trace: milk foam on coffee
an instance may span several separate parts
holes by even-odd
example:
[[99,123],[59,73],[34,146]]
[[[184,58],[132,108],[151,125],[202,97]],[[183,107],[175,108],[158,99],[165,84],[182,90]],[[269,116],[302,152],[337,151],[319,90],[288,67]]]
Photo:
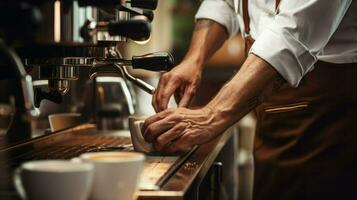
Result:
[[81,162],[92,163],[94,166],[94,179],[90,196],[90,199],[95,200],[104,200],[133,199],[136,191],[137,191],[142,170],[143,170],[144,162],[145,158],[144,154],[139,153],[135,152],[97,152],[93,153],[87,153],[83,154],[78,158]]

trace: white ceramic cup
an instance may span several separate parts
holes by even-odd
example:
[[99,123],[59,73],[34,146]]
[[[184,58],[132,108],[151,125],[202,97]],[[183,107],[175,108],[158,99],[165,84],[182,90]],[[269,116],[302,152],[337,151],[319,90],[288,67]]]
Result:
[[93,178],[93,165],[88,163],[75,163],[65,160],[42,160],[38,161],[31,161],[23,163],[15,172],[14,177],[14,181],[15,187],[22,199],[37,200],[85,200],[88,198]]
[[129,128],[131,136],[131,140],[133,144],[134,150],[140,152],[147,153],[151,153],[155,151],[152,144],[145,141],[141,131],[141,128],[144,122],[147,117],[145,116],[131,115],[133,116],[129,116]]
[[97,200],[130,200],[135,198],[135,193],[138,189],[140,177],[143,169],[145,157],[143,153],[129,152],[97,152],[93,153],[87,153],[83,154],[78,158],[73,160],[82,162],[91,163],[94,165],[94,178],[91,192],[90,199]]

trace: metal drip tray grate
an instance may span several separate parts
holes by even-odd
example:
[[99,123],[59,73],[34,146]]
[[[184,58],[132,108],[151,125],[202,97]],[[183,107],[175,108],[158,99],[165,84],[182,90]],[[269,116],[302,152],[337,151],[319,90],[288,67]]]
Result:
[[[131,143],[130,138],[124,137],[110,136],[88,135],[74,135],[66,140],[53,144],[44,147],[34,144],[30,147],[19,149],[20,151],[17,155],[11,155],[10,163],[9,162],[5,163],[0,162],[0,167],[2,167],[10,164],[11,167],[25,161],[30,160],[53,159],[70,159],[74,157],[78,156],[83,153],[89,152],[110,151],[123,151],[131,149]],[[21,153],[21,150],[25,152]]]

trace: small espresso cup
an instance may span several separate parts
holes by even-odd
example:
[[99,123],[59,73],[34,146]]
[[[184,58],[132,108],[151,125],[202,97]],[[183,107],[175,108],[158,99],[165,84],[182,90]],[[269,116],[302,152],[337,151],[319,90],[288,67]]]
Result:
[[81,122],[82,118],[80,113],[58,113],[47,116],[49,120],[51,131],[52,132],[53,132],[69,128],[73,127],[77,125],[81,124]]
[[81,162],[90,163],[94,165],[94,178],[91,192],[90,199],[97,200],[116,200],[121,199],[126,200],[130,200],[135,198],[135,193],[138,189],[140,179],[144,164],[145,157],[144,154],[133,152],[96,152],[94,153],[87,153],[83,154],[78,158],[72,159],[76,162]]
[[22,199],[35,200],[85,200],[88,198],[91,187],[93,176],[93,165],[88,163],[75,163],[65,160],[45,160],[41,161],[31,161],[23,163],[19,168],[15,170],[14,177],[14,184],[17,191]]
[[131,140],[133,144],[134,150],[140,152],[147,153],[151,153],[155,151],[152,144],[145,141],[141,131],[141,128],[144,122],[147,117],[146,116],[132,115],[133,116],[129,116],[129,128],[131,136]]

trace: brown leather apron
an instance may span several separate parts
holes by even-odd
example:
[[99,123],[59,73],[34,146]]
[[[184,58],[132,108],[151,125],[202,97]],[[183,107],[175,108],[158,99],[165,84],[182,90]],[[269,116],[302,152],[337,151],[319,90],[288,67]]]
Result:
[[[315,69],[306,75],[297,88],[293,88],[286,84],[272,96],[256,108],[257,118],[257,126],[254,151],[255,163],[254,191],[253,199],[258,200],[296,200],[357,199],[357,63],[343,64],[335,64],[318,61],[315,65]],[[243,11],[246,26],[249,26],[249,18],[247,7],[247,0],[243,0]],[[246,39],[247,53],[254,40],[250,38]]]

